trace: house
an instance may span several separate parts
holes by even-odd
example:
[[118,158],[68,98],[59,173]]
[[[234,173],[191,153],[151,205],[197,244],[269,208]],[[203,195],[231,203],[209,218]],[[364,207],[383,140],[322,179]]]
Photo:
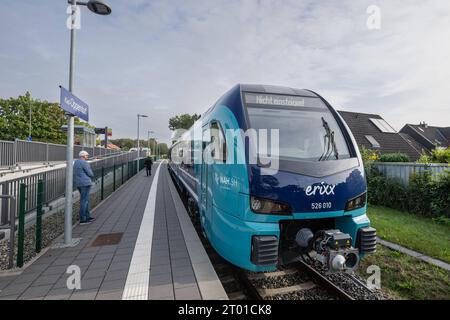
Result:
[[112,143],[108,143],[107,146],[107,148],[112,150],[119,151],[122,149],[116,145]]
[[407,135],[414,140],[417,145],[424,151],[429,152],[437,147],[446,148],[450,147],[450,127],[438,127],[430,126],[423,122],[418,125],[410,124],[406,124],[400,131],[401,134]]
[[376,150],[381,154],[402,152],[410,157],[411,161],[416,161],[421,155],[421,150],[419,146],[415,144],[414,139],[409,138],[399,133],[380,116],[375,114],[370,114],[342,111],[338,111],[352,132],[359,147],[369,149]]

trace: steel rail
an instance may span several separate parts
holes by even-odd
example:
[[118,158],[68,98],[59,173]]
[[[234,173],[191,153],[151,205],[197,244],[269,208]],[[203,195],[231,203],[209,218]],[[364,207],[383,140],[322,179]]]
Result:
[[305,262],[300,260],[296,264],[296,266],[306,273],[311,279],[315,281],[330,293],[337,296],[342,300],[356,300],[331,281],[318,271],[309,265]]

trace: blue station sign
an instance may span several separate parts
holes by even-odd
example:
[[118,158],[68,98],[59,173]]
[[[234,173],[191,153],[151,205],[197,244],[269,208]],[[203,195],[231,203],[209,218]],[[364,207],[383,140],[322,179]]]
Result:
[[60,101],[60,105],[62,109],[71,114],[87,122],[89,121],[89,107],[87,104],[64,88],[65,87],[60,86],[61,90]]

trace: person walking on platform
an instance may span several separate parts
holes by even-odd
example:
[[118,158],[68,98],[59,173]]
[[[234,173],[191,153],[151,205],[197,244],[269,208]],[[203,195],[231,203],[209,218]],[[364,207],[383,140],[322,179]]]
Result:
[[151,176],[151,171],[153,163],[153,161],[151,157],[149,156],[145,159],[144,166],[145,164],[147,176]]
[[74,179],[74,183],[78,190],[80,194],[80,209],[79,213],[80,217],[80,225],[88,224],[95,220],[95,218],[90,217],[89,204],[89,195],[92,184],[92,180],[94,177],[91,167],[87,161],[89,154],[85,151],[81,151],[79,154],[79,159],[75,160],[73,168]]

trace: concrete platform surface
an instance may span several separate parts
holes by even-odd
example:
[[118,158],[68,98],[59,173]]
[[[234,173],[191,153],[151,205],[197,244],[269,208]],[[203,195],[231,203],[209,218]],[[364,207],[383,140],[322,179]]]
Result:
[[144,171],[133,178],[97,207],[93,214],[96,219],[91,225],[76,226],[73,231],[73,238],[81,238],[80,243],[73,248],[50,249],[19,274],[9,276],[0,274],[0,299],[100,300],[171,299],[181,300],[202,299],[228,299],[225,292],[191,223],[188,215],[168,174],[167,165],[163,162],[154,164],[153,176],[147,177]]

